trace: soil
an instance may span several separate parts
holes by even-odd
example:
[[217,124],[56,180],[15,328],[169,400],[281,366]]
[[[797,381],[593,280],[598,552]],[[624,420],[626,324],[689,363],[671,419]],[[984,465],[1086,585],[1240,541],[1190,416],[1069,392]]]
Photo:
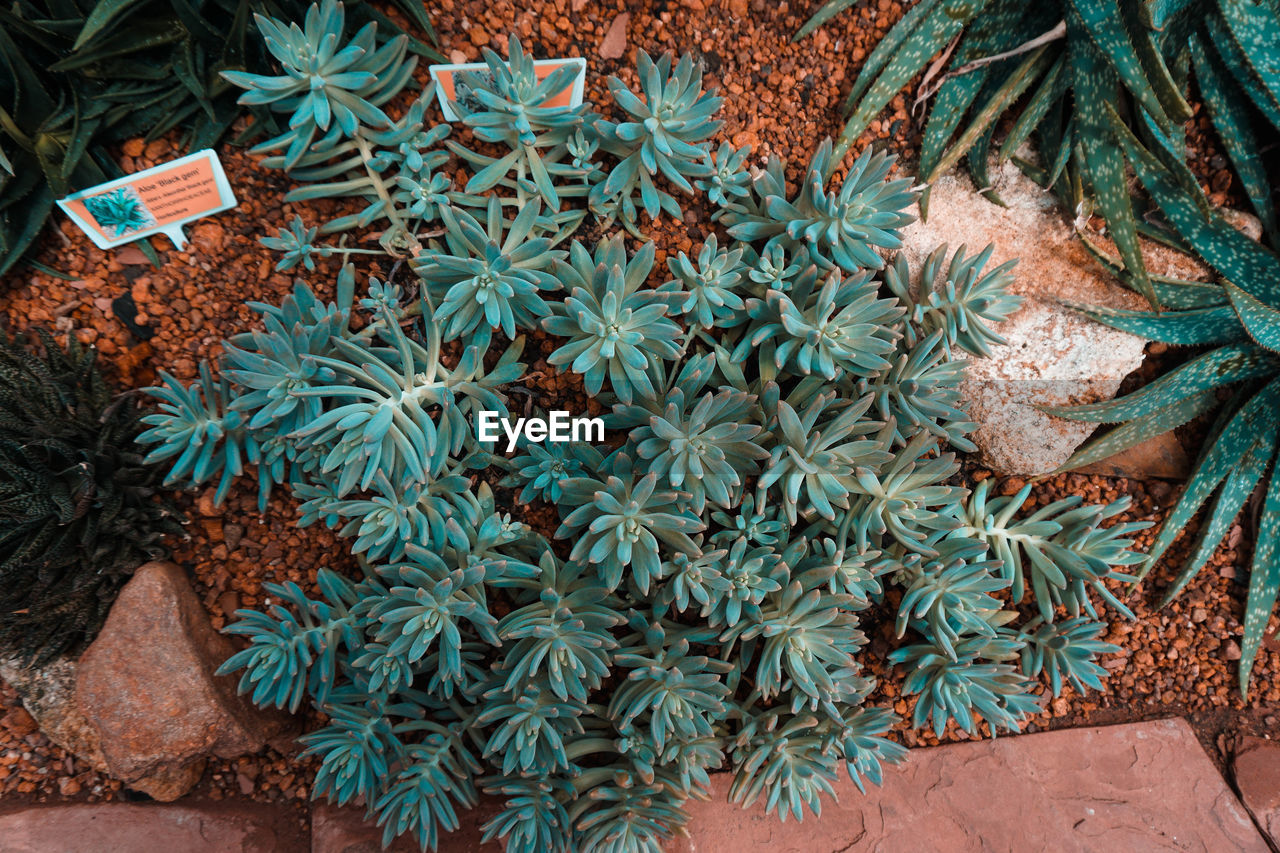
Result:
[[[706,64],[705,84],[720,87],[725,97],[723,138],[792,159],[791,179],[823,137],[840,132],[840,104],[866,54],[903,12],[895,0],[862,0],[799,45],[790,38],[817,4],[739,0],[650,0],[642,4],[553,0],[516,4],[509,0],[439,0],[430,5],[444,52],[453,61],[477,61],[482,45],[505,53],[506,32],[516,31],[537,56],[583,55],[588,59],[587,100],[608,104],[604,81],[612,73],[635,86],[634,50],[694,52]],[[155,270],[136,248],[101,252],[61,216],[45,235],[37,261],[68,276],[67,280],[30,269],[15,271],[0,287],[0,318],[11,330],[50,326],[96,346],[108,371],[124,387],[145,387],[163,370],[183,380],[194,379],[199,361],[217,356],[222,339],[255,323],[248,301],[277,302],[291,289],[292,274],[274,272],[272,254],[256,243],[298,214],[311,224],[330,212],[319,205],[284,203],[291,182],[279,173],[259,168],[244,150],[224,147],[219,151],[241,207],[190,227],[191,245],[181,252],[159,237],[152,240],[164,264]],[[1080,695],[1068,688],[1026,727],[1028,731],[1185,715],[1220,766],[1234,738],[1243,734],[1280,736],[1280,651],[1272,638],[1258,656],[1249,700],[1240,698],[1236,676],[1250,541],[1238,524],[1207,566],[1168,609],[1155,606],[1188,548],[1189,535],[1127,600],[1138,619],[1113,621],[1107,639],[1123,649],[1103,661],[1112,674],[1103,691]],[[296,529],[296,504],[278,492],[259,513],[254,482],[246,477],[217,508],[210,489],[181,497],[190,518],[187,539],[171,542],[174,559],[188,569],[217,628],[238,608],[261,606],[266,582],[314,583],[317,567],[353,568],[346,546],[321,528]],[[136,797],[47,742],[7,687],[0,685],[0,798],[5,802],[118,799]],[[242,797],[306,807],[315,763],[268,751],[233,761],[212,761],[194,797],[213,800]],[[1134,505],[1124,518],[1158,522],[1179,493],[1175,483],[1064,474],[1039,483],[1029,500],[1040,505],[1074,492],[1093,502],[1131,496]],[[883,145],[911,162],[922,126],[900,94],[855,148]],[[587,408],[579,377],[557,374],[544,362],[550,343],[534,335],[525,349],[533,394]],[[914,700],[901,697],[902,674],[888,669],[883,659],[894,641],[890,619],[868,629],[873,639],[865,660],[881,684],[871,701],[891,704],[908,721]],[[690,251],[708,232],[706,211],[692,209],[682,222],[665,222],[650,231],[660,247],[656,270],[665,271],[664,252]],[[1189,140],[1202,180],[1218,202],[1231,200],[1231,179],[1200,122]],[[172,137],[147,144],[132,140],[118,153],[125,172],[146,168],[182,153]],[[617,60],[599,57],[600,44],[617,15],[630,12],[625,52]],[[556,524],[553,508],[537,506],[516,510],[549,534]],[[902,722],[895,736],[910,746],[939,740]],[[307,276],[327,298],[336,269],[331,264]],[[1013,494],[1024,482],[1011,477],[996,484],[1000,494]],[[967,739],[953,728],[941,740]],[[993,475],[969,469],[973,481]],[[1139,538],[1143,546],[1154,536],[1154,527]]]

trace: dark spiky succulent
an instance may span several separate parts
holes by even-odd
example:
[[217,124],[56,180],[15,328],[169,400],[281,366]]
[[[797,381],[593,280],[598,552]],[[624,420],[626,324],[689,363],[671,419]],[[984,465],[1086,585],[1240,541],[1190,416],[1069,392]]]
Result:
[[42,331],[35,352],[0,331],[0,647],[38,661],[76,649],[94,638],[120,588],[141,563],[164,554],[163,536],[181,532],[172,505],[154,497],[163,472],[144,463],[133,442],[142,429],[140,408],[135,397],[116,395],[95,367],[96,352],[73,343],[65,349]]
[[[1163,312],[1088,310],[1092,318],[1149,339],[1209,349],[1151,385],[1116,401],[1053,411],[1064,418],[1118,424],[1074,455],[1066,467],[1088,464],[1216,409],[1218,414],[1189,486],[1161,528],[1140,577],[1164,554],[1203,505],[1211,511],[1164,601],[1176,595],[1202,567],[1256,488],[1266,490],[1250,576],[1240,674],[1240,689],[1247,690],[1251,668],[1280,589],[1274,532],[1280,506],[1272,461],[1280,444],[1274,428],[1280,359],[1280,262],[1275,252],[1280,235],[1266,141],[1280,132],[1280,6],[1267,2],[1152,3],[1135,0],[1089,3],[1060,0],[1031,4],[1010,0],[922,0],[895,25],[864,63],[845,104],[852,112],[836,150],[843,153],[889,101],[944,47],[945,70],[919,95],[932,101],[919,164],[924,182],[931,182],[966,155],[976,186],[987,187],[996,125],[1007,113],[1014,113],[998,153],[1056,192],[1076,216],[1098,210],[1120,257],[1114,260],[1085,240],[1100,263]],[[1191,94],[1203,105],[1239,186],[1262,225],[1262,241],[1251,241],[1214,214],[1189,166],[1184,134]],[[1222,284],[1180,281],[1148,272],[1140,249],[1139,236],[1149,236],[1194,253],[1223,277]],[[1050,610],[1057,590],[1110,572],[1106,565],[1079,566],[1069,581],[1050,559],[1032,573]],[[848,0],[829,0],[799,32],[802,37],[851,4]],[[1038,163],[1022,158],[1018,148],[1031,139],[1039,149]],[[1127,178],[1135,173],[1146,195],[1136,196]],[[949,330],[951,320],[935,314],[934,327]],[[1234,394],[1220,407],[1216,395],[1229,390]]]

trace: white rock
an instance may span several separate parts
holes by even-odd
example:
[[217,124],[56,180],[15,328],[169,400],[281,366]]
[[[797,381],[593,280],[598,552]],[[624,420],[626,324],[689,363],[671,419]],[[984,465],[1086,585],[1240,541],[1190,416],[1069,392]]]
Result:
[[[997,206],[976,193],[966,176],[947,176],[934,183],[929,202],[929,219],[904,229],[904,250],[914,269],[937,246],[946,242],[952,251],[964,243],[970,255],[993,243],[991,266],[1017,257],[1012,290],[1025,298],[1024,307],[995,329],[1009,344],[992,348],[992,357],[971,360],[963,392],[971,418],[980,425],[973,437],[983,464],[1001,473],[1030,475],[1052,471],[1095,431],[1096,425],[1062,420],[1042,413],[1034,406],[1089,403],[1112,397],[1125,376],[1140,367],[1146,341],[1094,322],[1061,305],[1059,300],[1113,308],[1144,309],[1146,301],[1114,280],[1084,249],[1056,199],[1007,163],[996,177],[996,189],[1009,207]],[[1206,271],[1184,255],[1151,244],[1145,248],[1151,269],[1188,278],[1201,278]]]

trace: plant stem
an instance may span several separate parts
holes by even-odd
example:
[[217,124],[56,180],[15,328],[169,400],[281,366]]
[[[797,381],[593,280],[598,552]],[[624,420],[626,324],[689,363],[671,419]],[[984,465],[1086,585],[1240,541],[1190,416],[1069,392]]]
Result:
[[[373,154],[364,135],[358,133],[355,137],[366,171],[377,193],[384,203],[386,217],[391,224],[389,230],[394,234],[403,234],[406,239],[410,241],[409,256],[416,256],[421,247],[402,219],[380,175],[369,166]],[[398,257],[402,256],[392,251],[388,241],[384,240],[383,245],[389,253]]]

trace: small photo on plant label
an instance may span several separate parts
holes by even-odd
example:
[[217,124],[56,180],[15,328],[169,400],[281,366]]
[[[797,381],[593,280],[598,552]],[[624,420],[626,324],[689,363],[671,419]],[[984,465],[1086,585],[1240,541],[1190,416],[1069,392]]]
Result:
[[84,197],[84,206],[99,228],[117,238],[128,233],[138,231],[155,224],[155,218],[132,186],[123,186],[94,195]]
[[[457,122],[461,118],[453,108],[453,102],[457,102],[469,111],[480,111],[485,108],[479,103],[466,79],[471,75],[479,75],[480,79],[492,77],[492,71],[486,63],[440,64],[430,66],[429,72],[438,85],[437,95],[445,120]],[[544,107],[574,107],[582,104],[586,65],[586,60],[582,57],[543,59],[534,61],[534,69],[539,81],[544,79],[559,68],[567,65],[575,67],[578,71],[572,83],[540,105]]]

